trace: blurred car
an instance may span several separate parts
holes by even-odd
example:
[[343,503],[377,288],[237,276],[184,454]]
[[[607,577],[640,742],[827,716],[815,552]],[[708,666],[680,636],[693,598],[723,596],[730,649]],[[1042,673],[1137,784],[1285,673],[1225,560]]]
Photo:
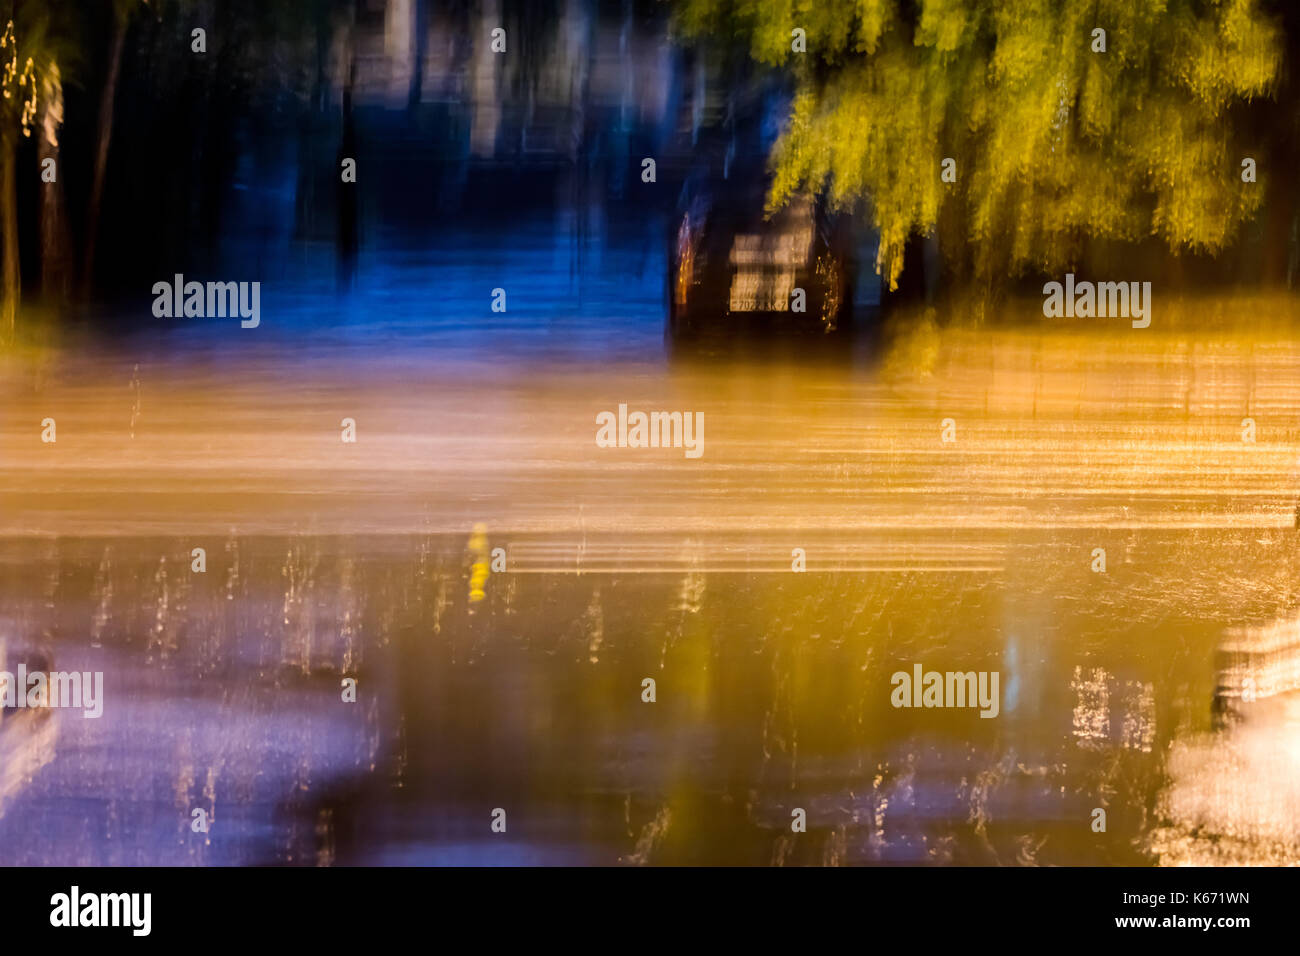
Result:
[[769,332],[830,333],[842,328],[850,312],[853,275],[851,231],[847,215],[829,213],[817,199],[797,197],[768,217],[763,213],[767,187],[761,177],[746,182],[734,178],[720,182],[697,178],[686,181],[670,238],[667,335],[672,339],[711,333]]

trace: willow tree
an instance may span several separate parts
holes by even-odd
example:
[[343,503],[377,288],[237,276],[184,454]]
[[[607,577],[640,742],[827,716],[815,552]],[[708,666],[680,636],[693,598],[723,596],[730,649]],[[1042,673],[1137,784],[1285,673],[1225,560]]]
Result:
[[[5,22],[0,37],[0,200],[0,345],[13,338],[21,290],[17,182],[18,144],[21,138],[46,137],[57,143],[57,131],[62,119],[61,86],[56,56],[59,44],[50,39],[48,11],[43,3],[13,3],[14,17]],[[58,109],[51,111],[50,106],[56,97]]]
[[1246,182],[1230,112],[1235,105],[1270,93],[1280,65],[1280,31],[1253,0],[760,0],[681,0],[679,25],[693,37],[739,36],[757,61],[790,70],[794,79],[793,105],[786,129],[774,148],[769,208],[781,207],[795,192],[824,190],[836,207],[864,202],[881,237],[876,265],[891,290],[896,289],[910,238],[936,234],[947,261],[971,278],[984,281],[1033,270],[1055,272],[1076,262],[1086,239],[1138,241],[1155,236],[1174,249],[1212,254],[1224,248],[1261,203],[1262,186]]

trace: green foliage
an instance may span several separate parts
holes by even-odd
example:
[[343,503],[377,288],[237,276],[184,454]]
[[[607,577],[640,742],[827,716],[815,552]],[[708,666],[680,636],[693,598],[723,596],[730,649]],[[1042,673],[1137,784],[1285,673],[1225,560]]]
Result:
[[[825,189],[835,205],[866,201],[882,238],[876,267],[895,289],[909,235],[937,231],[946,256],[981,281],[1029,269],[1055,272],[1077,259],[1084,239],[1135,240],[1157,235],[1171,247],[1211,253],[1222,248],[1260,205],[1264,187],[1241,182],[1241,159],[1229,115],[1231,106],[1268,93],[1280,69],[1279,29],[1249,0],[915,0],[682,0],[678,21],[688,36],[740,36],[758,61],[792,70],[797,87],[788,127],[774,150],[770,208],[777,208],[797,192]],[[957,160],[957,183],[940,181],[943,158]],[[807,54],[792,53],[791,30],[806,30]],[[1094,52],[1092,32],[1104,28],[1106,52]]]

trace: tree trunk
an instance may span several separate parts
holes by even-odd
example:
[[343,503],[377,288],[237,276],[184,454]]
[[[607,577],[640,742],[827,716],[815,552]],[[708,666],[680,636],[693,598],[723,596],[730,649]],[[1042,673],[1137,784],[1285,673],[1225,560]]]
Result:
[[427,52],[427,30],[428,12],[425,0],[414,0],[414,9],[413,14],[415,35],[414,40],[414,60],[408,95],[407,113],[414,117],[419,108],[423,93],[425,57]]
[[[53,81],[46,85],[46,114],[38,145],[38,167],[42,176],[40,191],[41,294],[47,303],[58,307],[66,303],[70,289],[70,242],[67,224],[59,146],[51,141],[62,121],[62,91],[56,71]],[[43,180],[46,160],[54,160],[55,182],[47,182]]]
[[338,230],[337,234],[338,270],[338,284],[341,289],[350,289],[354,283],[359,248],[357,183],[343,183],[341,176],[341,161],[346,158],[357,159],[357,140],[353,104],[353,95],[357,70],[356,46],[358,30],[355,21],[351,29],[348,74],[342,97],[342,134],[333,172],[337,201]]
[[1251,185],[1242,188],[1267,188],[1266,197],[1260,215],[1262,219],[1262,243],[1259,281],[1270,287],[1277,287],[1287,283],[1291,256],[1291,236],[1297,209],[1296,192],[1292,177],[1284,171],[1290,161],[1292,137],[1284,133],[1281,148],[1277,149],[1270,164],[1277,173],[1269,177],[1266,187]]
[[11,343],[15,337],[16,313],[20,298],[21,284],[18,235],[16,173],[17,152],[14,133],[7,128],[0,136],[0,243],[3,247],[0,271],[0,343]]
[[[1258,103],[1256,127],[1263,132],[1256,152],[1250,154],[1257,158],[1260,178],[1265,181],[1257,185],[1233,184],[1238,189],[1267,189],[1259,215],[1262,220],[1262,242],[1259,280],[1268,286],[1290,286],[1292,278],[1292,238],[1295,221],[1300,211],[1300,197],[1295,185],[1292,167],[1297,146],[1300,142],[1300,111],[1294,107],[1300,94],[1300,77],[1295,66],[1300,60],[1300,7],[1292,3],[1278,5],[1283,38],[1281,82],[1275,96],[1275,105],[1270,109],[1266,101]],[[1234,156],[1234,177],[1240,175],[1240,157]]]
[[123,14],[116,14],[114,20],[113,34],[108,71],[102,94],[92,188],[88,209],[85,254],[82,279],[84,292],[88,295],[92,286],[97,237],[113,121],[115,98],[128,23],[128,17]]

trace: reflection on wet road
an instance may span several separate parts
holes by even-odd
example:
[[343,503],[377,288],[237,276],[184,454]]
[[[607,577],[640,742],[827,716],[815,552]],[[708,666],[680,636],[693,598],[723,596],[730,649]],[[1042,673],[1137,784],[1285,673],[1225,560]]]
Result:
[[[1214,722],[1221,647],[1297,617],[1297,449],[1300,442],[1300,340],[1281,328],[1219,333],[1124,329],[919,329],[876,360],[830,362],[767,358],[590,363],[467,355],[440,362],[436,343],[202,352],[170,359],[72,349],[6,361],[0,394],[0,635],[8,661],[39,652],[55,667],[106,673],[105,715],[7,713],[0,720],[0,842],[4,863],[1119,863],[1300,861],[1294,688],[1236,700],[1237,720]],[[889,675],[918,663],[931,670],[1001,672],[1001,713],[891,707]],[[619,407],[703,412],[704,451],[596,447],[596,415]],[[480,522],[501,559],[471,602],[471,529]],[[191,832],[194,807],[211,814],[210,833]],[[357,677],[357,703],[340,700],[342,677]],[[806,811],[807,834],[790,832],[793,809]],[[493,809],[507,810],[507,832],[491,832]],[[40,441],[44,418],[56,419],[57,442]],[[356,444],[341,441],[345,418],[356,421]]]

